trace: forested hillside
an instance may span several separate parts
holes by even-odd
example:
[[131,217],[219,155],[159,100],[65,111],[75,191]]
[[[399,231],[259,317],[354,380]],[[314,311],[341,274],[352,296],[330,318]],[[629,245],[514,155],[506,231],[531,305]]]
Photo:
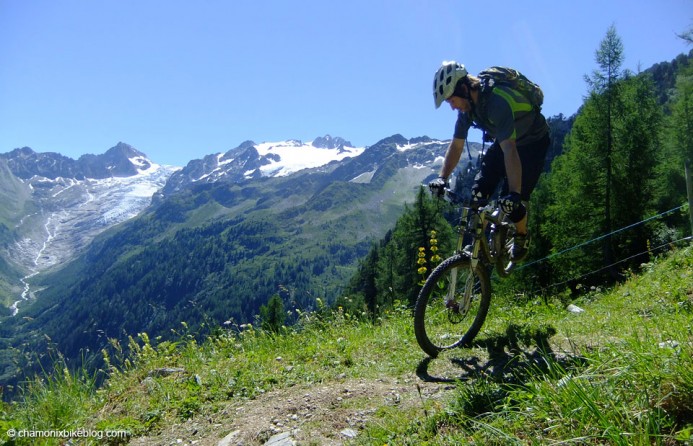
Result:
[[108,347],[109,339],[123,339],[130,334],[145,331],[156,337],[166,338],[184,321],[201,336],[223,325],[256,323],[261,310],[274,296],[283,302],[285,323],[294,323],[299,312],[315,310],[318,300],[331,303],[339,296],[373,240],[383,236],[400,215],[403,202],[412,200],[417,187],[433,174],[435,162],[445,144],[425,137],[409,140],[397,135],[379,141],[357,157],[285,176],[237,182],[223,179],[205,184],[196,183],[160,198],[140,216],[105,232],[92,243],[84,255],[60,269],[31,279],[39,298],[24,307],[18,317],[7,317],[0,325],[0,381],[9,382],[20,374],[39,367],[34,352],[57,351],[76,362],[95,361],[90,367],[101,363],[100,349]]

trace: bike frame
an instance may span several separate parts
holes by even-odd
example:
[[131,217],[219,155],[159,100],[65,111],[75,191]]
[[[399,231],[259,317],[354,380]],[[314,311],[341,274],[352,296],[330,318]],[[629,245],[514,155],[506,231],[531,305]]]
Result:
[[[480,262],[485,268],[495,264],[499,261],[499,256],[504,248],[508,229],[514,225],[505,221],[505,214],[491,203],[475,211],[470,206],[463,206],[458,233],[458,241],[455,253],[461,255],[469,255],[472,268],[476,269]],[[453,302],[456,290],[457,268],[453,268],[451,272],[451,286],[448,291],[446,302]],[[465,245],[464,241],[466,235],[470,235],[472,239],[472,252],[468,254],[464,251]],[[454,203],[457,197],[451,190],[446,189],[445,194],[449,201]],[[490,234],[486,237],[486,228],[489,223],[492,224]],[[512,266],[501,275],[508,275]],[[500,274],[501,268],[497,268]],[[465,296],[471,294],[465,292]]]
[[[502,248],[501,243],[505,240],[500,240],[503,230],[507,231],[512,225],[511,223],[504,221],[505,215],[500,209],[496,209],[491,203],[475,212],[474,213],[470,207],[464,206],[460,220],[456,253],[461,254],[465,254],[464,247],[465,245],[464,240],[466,235],[472,236],[472,244],[471,259],[473,267],[478,267],[479,260],[484,266],[494,265]],[[492,223],[491,232],[486,238],[485,231],[488,223]]]

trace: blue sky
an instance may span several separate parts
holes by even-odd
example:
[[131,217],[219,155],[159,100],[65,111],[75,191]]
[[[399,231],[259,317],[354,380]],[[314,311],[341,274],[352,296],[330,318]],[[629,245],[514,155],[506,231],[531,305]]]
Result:
[[344,137],[357,146],[367,146],[398,132],[408,138],[425,135],[442,139],[450,139],[456,115],[445,106],[435,110],[431,90],[433,74],[443,60],[458,60],[474,73],[492,65],[514,66],[543,87],[546,115],[575,114],[587,91],[583,77],[596,69],[595,52],[612,23],[625,46],[624,68],[638,71],[692,49],[676,36],[693,26],[693,0],[585,0],[493,1],[355,0],[336,2],[321,0],[0,0],[0,154],[26,145],[38,152],[58,152],[75,159],[86,153],[102,153],[122,140],[161,164],[185,165],[188,161],[236,147],[245,140],[260,142],[293,139],[307,141],[326,134]]

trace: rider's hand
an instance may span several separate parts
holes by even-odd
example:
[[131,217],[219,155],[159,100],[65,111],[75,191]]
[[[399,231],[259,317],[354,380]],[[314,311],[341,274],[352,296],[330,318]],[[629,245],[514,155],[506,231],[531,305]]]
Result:
[[443,177],[439,177],[429,183],[429,188],[432,194],[437,197],[442,197],[445,193],[445,189],[449,187],[449,183],[447,179]]
[[521,197],[519,193],[515,192],[511,192],[511,193],[499,199],[499,203],[502,211],[506,214],[511,214],[521,206],[522,206]]

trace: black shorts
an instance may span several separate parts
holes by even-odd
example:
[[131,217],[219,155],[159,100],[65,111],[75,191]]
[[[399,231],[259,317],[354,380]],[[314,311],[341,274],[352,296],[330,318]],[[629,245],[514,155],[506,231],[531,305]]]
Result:
[[[545,160],[550,142],[548,133],[537,142],[517,147],[522,166],[522,186],[521,197],[523,201],[529,201],[530,196],[537,184],[544,167]],[[500,181],[504,180],[501,195],[506,195],[508,191],[508,186],[503,152],[497,140],[488,150],[482,160],[481,168],[475,179],[473,189],[481,192],[485,198],[489,198],[495,191]]]

